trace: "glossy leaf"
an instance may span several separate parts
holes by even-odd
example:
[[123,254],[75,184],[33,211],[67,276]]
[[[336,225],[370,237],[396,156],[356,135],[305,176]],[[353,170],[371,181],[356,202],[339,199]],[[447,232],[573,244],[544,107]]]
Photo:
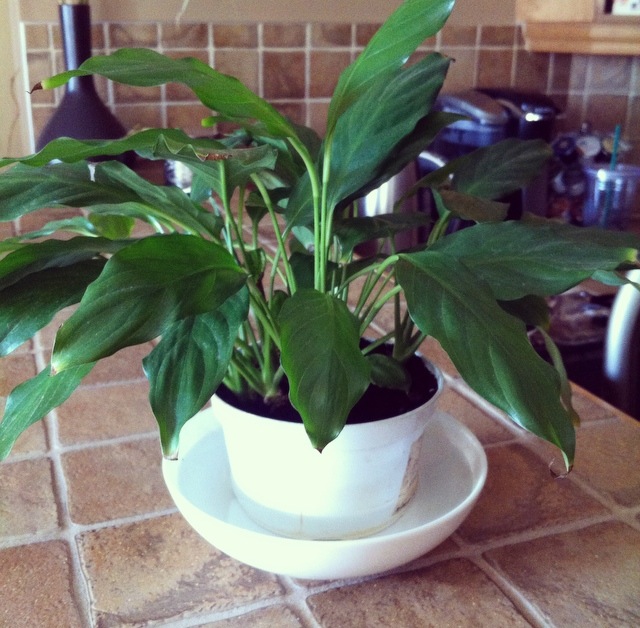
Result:
[[7,400],[3,418],[0,424],[0,460],[7,456],[16,440],[24,430],[34,423],[45,417],[49,412],[64,402],[78,386],[83,378],[91,371],[93,364],[86,364],[52,376],[49,366],[36,376],[22,383],[13,390]]
[[501,309],[492,296],[489,286],[458,260],[441,252],[426,251],[413,254],[402,255],[396,270],[398,281],[405,291],[411,317],[422,332],[437,339],[449,356],[465,381],[477,392],[494,405],[504,411],[517,423],[534,433],[557,445],[563,452],[568,468],[572,464],[575,447],[575,437],[568,412],[560,400],[560,381],[554,369],[536,354],[528,340],[524,324]]
[[34,273],[47,269],[64,267],[95,258],[104,253],[115,253],[124,246],[129,244],[125,241],[113,241],[101,238],[77,237],[69,240],[50,240],[24,245],[0,259],[0,291]]
[[[445,254],[462,262],[476,274],[490,284],[496,298],[502,300],[513,300],[530,294],[544,296],[560,293],[588,278],[598,270],[613,270],[625,262],[634,262],[637,258],[640,239],[632,234],[624,235],[599,229],[587,229],[554,222],[535,222],[510,221],[497,224],[478,224],[453,234],[436,242],[431,249]],[[586,246],[590,254],[583,254]]]
[[79,302],[88,284],[95,280],[103,269],[106,260],[89,260],[64,267],[48,269],[33,273],[0,291],[0,355],[4,356],[16,349],[52,320],[56,313],[68,306]]
[[400,5],[377,31],[357,59],[341,74],[329,107],[327,126],[327,135],[331,134],[339,118],[361,94],[368,90],[372,84],[390,77],[401,67],[420,44],[436,33],[445,23],[454,6],[454,0],[407,0]]
[[451,60],[436,53],[432,53],[410,67],[397,70],[391,75],[373,81],[365,92],[358,97],[336,123],[331,145],[329,186],[327,191],[329,207],[334,207],[342,200],[361,188],[375,176],[391,151],[412,131],[420,120],[427,115],[438,94]]
[[290,385],[290,400],[302,417],[312,445],[320,450],[337,437],[344,425],[351,409],[364,393],[370,382],[370,365],[360,351],[357,321],[344,302],[330,295],[311,290],[301,290],[285,302],[280,313],[282,364]]
[[260,121],[264,126],[264,132],[275,137],[291,137],[296,135],[295,129],[282,114],[266,101],[255,94],[234,77],[222,74],[196,58],[190,57],[175,58],[164,56],[150,49],[134,48],[122,48],[107,56],[94,56],[85,61],[78,69],[65,72],[43,81],[41,86],[46,89],[62,86],[72,77],[93,74],[101,75],[111,80],[128,85],[144,87],[158,86],[168,83],[180,83],[189,87],[204,105],[230,121],[243,125],[249,124],[254,120]]
[[148,341],[163,333],[170,325],[182,318],[213,311],[245,284],[246,274],[224,248],[217,244],[194,236],[182,235],[166,235],[146,238],[123,249],[109,259],[100,277],[89,286],[77,310],[61,327],[56,338],[51,365],[57,371],[105,357],[125,347]]
[[176,322],[164,333],[161,341],[143,361],[144,371],[150,383],[150,402],[159,427],[164,456],[171,458],[177,455],[180,428],[198,412],[213,394],[223,379],[232,356],[234,343],[240,326],[248,314],[248,291],[244,289],[232,296],[214,311],[186,318]]
[[68,206],[81,208],[88,207],[93,211],[96,205],[108,205],[106,212],[114,214],[120,211],[135,218],[147,220],[148,215],[161,222],[176,225],[196,232],[215,233],[215,221],[211,214],[193,202],[179,189],[151,184],[118,161],[99,163],[93,168],[84,163],[70,164],[58,163],[40,167],[18,165],[0,174],[0,220],[11,220],[41,208]]

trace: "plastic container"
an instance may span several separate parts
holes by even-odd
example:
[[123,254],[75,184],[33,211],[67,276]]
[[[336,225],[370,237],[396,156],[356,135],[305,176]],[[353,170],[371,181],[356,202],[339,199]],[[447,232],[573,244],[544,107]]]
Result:
[[586,192],[583,210],[583,226],[599,226],[604,228],[625,230],[628,226],[631,216],[638,207],[638,189],[640,181],[640,166],[620,164],[613,171],[606,167],[589,166],[585,169],[586,179]]

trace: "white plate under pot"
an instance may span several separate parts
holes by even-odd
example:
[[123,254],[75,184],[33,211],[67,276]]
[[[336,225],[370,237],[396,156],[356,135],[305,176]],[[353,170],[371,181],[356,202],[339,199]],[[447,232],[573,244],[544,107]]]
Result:
[[222,429],[209,408],[187,422],[181,433],[180,454],[178,461],[163,461],[164,478],[176,506],[191,526],[206,540],[225,554],[254,567],[271,572],[306,579],[330,579],[359,577],[379,573],[406,564],[434,548],[451,535],[463,521],[475,503],[485,482],[487,471],[487,459],[481,444],[467,428],[448,415],[440,412],[427,424],[420,461],[419,485],[416,495],[399,519],[386,529],[365,538],[325,541],[301,540],[279,536],[255,524],[244,512],[233,494]]

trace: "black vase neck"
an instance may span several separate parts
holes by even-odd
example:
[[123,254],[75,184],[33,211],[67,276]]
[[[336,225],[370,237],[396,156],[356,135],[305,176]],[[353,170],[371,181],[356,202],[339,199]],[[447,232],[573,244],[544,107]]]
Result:
[[[59,4],[59,16],[62,35],[63,50],[66,70],[76,70],[84,61],[91,57],[92,50],[90,5],[81,4]],[[95,90],[93,76],[73,77],[67,85],[67,90],[72,92],[78,90]]]

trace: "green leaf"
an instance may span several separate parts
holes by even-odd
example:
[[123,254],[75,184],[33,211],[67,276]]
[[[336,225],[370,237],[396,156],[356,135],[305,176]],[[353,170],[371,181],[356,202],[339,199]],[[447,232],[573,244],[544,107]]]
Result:
[[560,381],[553,367],[540,358],[529,343],[524,324],[504,311],[495,301],[487,284],[456,259],[441,252],[425,251],[419,253],[402,255],[396,269],[397,279],[405,292],[411,317],[422,332],[437,339],[469,386],[494,405],[507,413],[514,421],[533,433],[558,446],[563,452],[567,466],[571,466],[575,450],[575,436],[570,416],[560,400]]
[[489,200],[464,194],[453,190],[441,189],[439,193],[447,209],[453,213],[456,217],[477,222],[498,222],[506,219],[509,204]]
[[52,365],[57,372],[72,366],[95,361],[128,346],[146,342],[165,332],[168,327],[181,318],[213,311],[244,285],[247,276],[227,251],[219,245],[194,236],[173,234],[145,238],[121,250],[110,258],[99,278],[89,286],[77,310],[60,328],[54,346]]
[[246,126],[253,120],[259,120],[264,126],[264,132],[275,137],[288,137],[296,135],[295,129],[282,114],[267,102],[259,97],[235,78],[216,71],[200,60],[192,57],[174,58],[162,55],[150,49],[123,48],[108,56],[93,56],[82,64],[78,69],[62,73],[42,82],[42,87],[48,89],[64,85],[71,77],[92,74],[98,74],[117,82],[129,85],[144,87],[157,86],[169,83],[180,83],[189,87],[204,105],[229,120]]
[[38,243],[24,245],[0,259],[0,291],[34,273],[47,269],[68,266],[98,257],[103,253],[115,253],[129,242],[113,241],[101,238],[77,237],[69,240],[48,240]]
[[501,142],[479,149],[452,162],[449,167],[454,173],[453,187],[458,191],[484,199],[495,199],[521,188],[527,184],[540,173],[543,166],[552,156],[552,151],[548,144],[542,140],[523,140],[511,138]]
[[[149,216],[164,224],[175,225],[196,232],[216,234],[216,222],[213,216],[191,200],[180,189],[151,184],[118,161],[100,163],[91,167],[83,163],[68,164],[57,163],[41,167],[18,165],[0,174],[0,220],[10,220],[42,208],[67,206],[81,208],[88,207],[90,211],[114,214],[121,213],[143,220],[149,220]],[[95,205],[105,205],[102,209]]]
[[281,327],[281,362],[290,384],[290,400],[302,417],[312,445],[320,450],[337,437],[344,426],[351,409],[364,393],[370,382],[370,365],[359,349],[358,322],[344,303],[331,295],[311,290],[300,290],[284,303],[278,319]]
[[454,0],[407,0],[400,5],[377,31],[358,58],[341,74],[329,108],[327,126],[327,135],[331,134],[340,116],[349,108],[351,104],[375,82],[382,81],[391,76],[401,67],[420,44],[439,31],[446,21],[454,6]]
[[164,455],[173,459],[177,454],[180,431],[183,425],[198,412],[213,394],[224,377],[233,352],[234,343],[240,326],[248,314],[248,290],[242,289],[223,303],[217,310],[183,319],[175,323],[164,333],[161,341],[143,361],[143,367],[150,384],[150,402],[158,423]]
[[343,255],[347,255],[359,244],[372,240],[390,238],[398,234],[411,230],[427,226],[432,222],[430,216],[421,212],[412,213],[380,214],[376,216],[367,216],[350,218],[336,222],[334,233],[339,239]]
[[411,379],[408,373],[398,361],[391,357],[378,353],[367,354],[366,358],[369,362],[371,367],[371,380],[375,385],[386,388],[403,390],[408,392],[411,384]]
[[0,291],[0,355],[6,355],[18,347],[51,321],[57,312],[70,305],[77,303],[81,298],[88,284],[95,280],[103,269],[106,260],[88,260],[64,267],[47,269],[32,274]]
[[79,385],[83,377],[88,375],[94,364],[87,364],[52,376],[49,366],[35,377],[24,382],[15,388],[8,397],[3,418],[0,424],[0,460],[6,458],[18,437],[31,425],[44,417],[52,410],[64,402]]
[[433,53],[411,66],[396,70],[393,74],[374,81],[351,105],[337,121],[332,139],[328,199],[328,207],[334,207],[342,200],[361,188],[376,176],[381,165],[394,148],[414,129],[419,121],[427,115],[444,81],[450,60],[437,53]]
[[530,294],[545,296],[561,293],[601,270],[613,270],[626,263],[634,263],[637,258],[640,241],[637,236],[598,229],[587,229],[554,222],[535,222],[510,221],[493,224],[478,224],[442,238],[431,247],[431,251],[437,251],[463,262],[476,274],[490,284],[496,298],[500,300],[513,300]]

